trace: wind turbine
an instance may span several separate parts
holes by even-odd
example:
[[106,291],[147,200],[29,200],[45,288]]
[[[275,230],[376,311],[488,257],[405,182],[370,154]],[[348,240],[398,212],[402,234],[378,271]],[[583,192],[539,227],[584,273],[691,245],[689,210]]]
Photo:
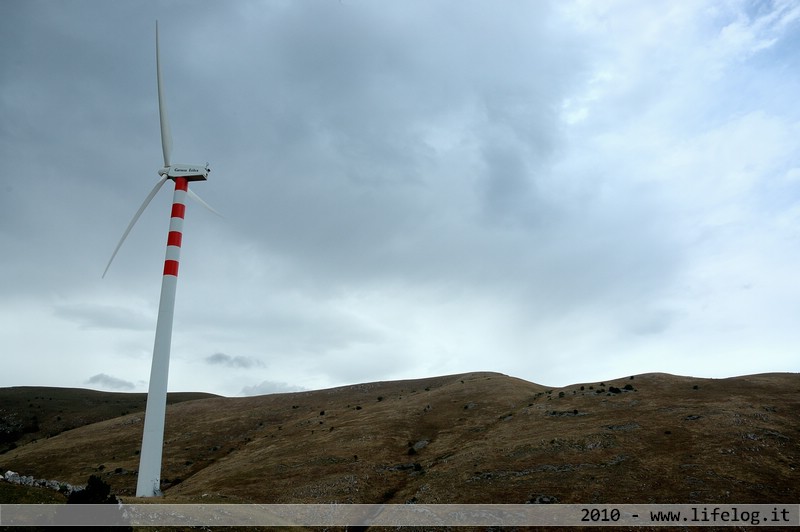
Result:
[[161,177],[133,217],[113,253],[103,274],[105,276],[114,258],[131,230],[145,209],[167,180],[173,180],[175,185],[167,243],[153,353],[150,379],[147,399],[136,494],[137,497],[149,497],[161,495],[160,483],[170,350],[178,270],[185,210],[185,197],[189,195],[211,211],[217,213],[194,193],[188,190],[188,183],[192,181],[206,181],[211,169],[207,165],[171,163],[172,140],[165,107],[159,49],[158,26],[156,21],[156,56],[158,99],[161,136],[164,165],[158,172]]

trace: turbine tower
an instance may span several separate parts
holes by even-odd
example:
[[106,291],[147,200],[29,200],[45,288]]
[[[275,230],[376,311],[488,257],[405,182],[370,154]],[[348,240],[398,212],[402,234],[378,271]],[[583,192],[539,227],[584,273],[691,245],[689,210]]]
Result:
[[164,167],[157,172],[161,176],[130,222],[113,253],[103,274],[104,277],[121,246],[140,216],[167,180],[173,180],[175,185],[163,272],[162,282],[149,385],[136,493],[136,497],[149,497],[161,495],[160,482],[170,351],[174,310],[185,207],[185,199],[187,195],[198,201],[205,207],[216,213],[194,193],[188,190],[188,183],[192,181],[206,181],[210,170],[208,165],[186,164],[171,164],[172,140],[165,107],[159,49],[158,26],[156,21],[156,60],[158,99]]

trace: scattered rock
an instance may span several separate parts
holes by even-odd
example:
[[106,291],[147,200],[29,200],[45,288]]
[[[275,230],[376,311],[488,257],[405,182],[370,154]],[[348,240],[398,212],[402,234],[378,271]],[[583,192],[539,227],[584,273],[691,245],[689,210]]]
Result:
[[557,497],[540,494],[538,494],[531,497],[527,502],[527,504],[557,504],[559,501]]
[[552,411],[548,411],[545,413],[549,416],[561,417],[566,416],[572,416],[583,415],[585,414],[579,413],[577,409],[569,411],[558,411],[554,410]]
[[610,430],[619,431],[628,431],[638,429],[641,427],[637,422],[630,422],[625,424],[617,425],[610,425],[606,427]]
[[32,476],[22,476],[15,472],[8,470],[1,478],[12,484],[35,487],[41,487],[50,489],[64,493],[68,495],[76,491],[84,489],[84,486],[74,486],[68,483],[52,480],[40,479],[36,479]]
[[418,463],[414,462],[410,463],[399,464],[388,468],[389,471],[410,471],[419,472],[423,470],[422,466]]
[[429,440],[428,440],[422,439],[424,440],[420,440],[413,444],[412,448],[416,451],[419,451],[426,447],[429,443]]

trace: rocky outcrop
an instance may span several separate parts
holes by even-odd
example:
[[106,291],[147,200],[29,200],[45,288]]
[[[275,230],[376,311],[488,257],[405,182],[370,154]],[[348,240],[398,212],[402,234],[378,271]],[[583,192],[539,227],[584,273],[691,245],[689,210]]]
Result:
[[60,492],[66,495],[70,495],[74,492],[83,490],[85,486],[74,486],[68,483],[55,480],[37,479],[31,476],[25,476],[9,470],[4,475],[0,476],[0,480],[13,484],[25,486],[46,488]]

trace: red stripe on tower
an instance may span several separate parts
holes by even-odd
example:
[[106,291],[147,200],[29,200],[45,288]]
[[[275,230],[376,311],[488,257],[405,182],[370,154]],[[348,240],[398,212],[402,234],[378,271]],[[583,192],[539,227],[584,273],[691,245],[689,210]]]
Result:
[[185,205],[178,203],[173,203],[172,208],[171,217],[175,218],[179,218],[183,219],[185,216]]
[[177,190],[181,190],[185,192],[188,191],[188,181],[186,178],[182,178],[178,177],[179,178],[175,178],[175,189]]
[[182,240],[182,233],[177,231],[169,231],[168,236],[167,246],[175,246],[180,247]]
[[171,275],[177,277],[178,273],[179,265],[178,261],[172,260],[165,260],[164,269],[163,275]]

